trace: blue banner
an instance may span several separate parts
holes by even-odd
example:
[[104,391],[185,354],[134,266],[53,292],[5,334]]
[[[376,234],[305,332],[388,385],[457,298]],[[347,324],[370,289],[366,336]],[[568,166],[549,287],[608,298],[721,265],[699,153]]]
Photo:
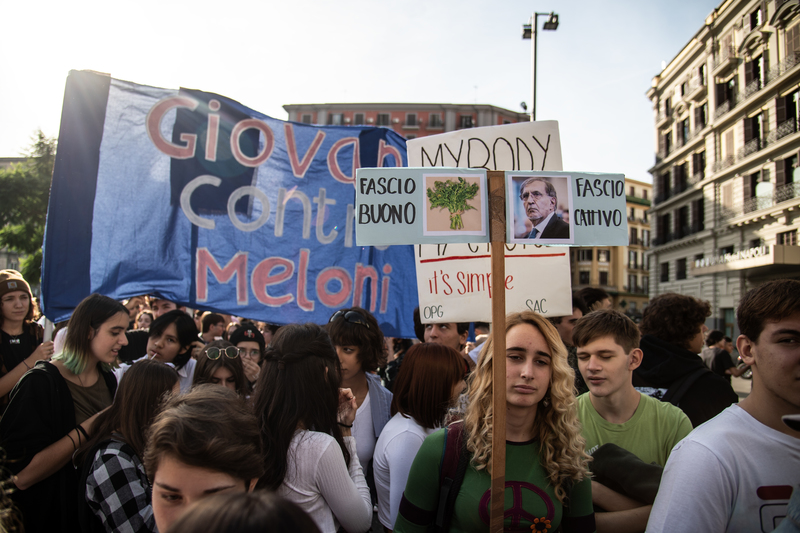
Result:
[[355,173],[357,168],[407,166],[405,140],[388,128],[337,126],[321,127],[275,120],[223,96],[189,89],[173,90],[144,86],[85,71],[72,71],[68,77],[45,235],[42,281],[42,306],[47,317],[57,322],[66,318],[83,298],[94,291],[119,299],[151,293],[180,304],[280,324],[307,322],[325,323],[336,309],[357,305],[372,311],[388,336],[414,337],[412,313],[417,301],[414,259],[411,246],[359,247],[355,245]]

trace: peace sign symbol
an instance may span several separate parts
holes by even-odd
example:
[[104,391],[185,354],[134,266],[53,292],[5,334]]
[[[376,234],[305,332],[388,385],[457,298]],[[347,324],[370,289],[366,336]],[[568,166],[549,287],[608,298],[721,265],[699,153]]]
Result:
[[[512,490],[512,504],[510,508],[504,510],[504,519],[511,517],[511,523],[504,527],[504,531],[512,531],[519,530],[521,521],[524,520],[532,524],[535,518],[539,518],[523,508],[522,499],[522,490],[526,489],[538,495],[546,505],[547,511],[546,520],[553,520],[555,513],[555,508],[552,501],[546,492],[529,482],[515,481],[505,481],[505,488]],[[482,521],[488,526],[489,524],[489,505],[491,494],[491,488],[485,492],[480,501],[479,508],[479,514]]]

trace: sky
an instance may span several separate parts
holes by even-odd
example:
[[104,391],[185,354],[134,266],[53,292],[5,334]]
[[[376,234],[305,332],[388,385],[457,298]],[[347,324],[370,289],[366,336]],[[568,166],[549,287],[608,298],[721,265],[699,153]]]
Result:
[[131,2],[41,0],[37,2],[5,2],[0,9],[4,22],[0,40],[0,157],[15,157],[25,152],[38,128],[49,136],[58,136],[65,81],[70,70],[93,70],[135,83],[167,88],[185,87],[221,94],[274,118],[286,120],[285,104],[344,102],[416,102],[489,104],[520,111],[520,101],[531,107],[531,40],[522,40],[522,25],[529,22],[532,9],[559,14],[558,31],[540,30],[547,17],[539,17],[537,120],[559,120],[564,170],[623,173],[629,178],[650,182],[655,149],[652,103],[645,96],[653,78],[703,26],[705,18],[720,2],[716,0],[548,0],[536,5],[518,0],[260,0],[196,1],[146,0]]

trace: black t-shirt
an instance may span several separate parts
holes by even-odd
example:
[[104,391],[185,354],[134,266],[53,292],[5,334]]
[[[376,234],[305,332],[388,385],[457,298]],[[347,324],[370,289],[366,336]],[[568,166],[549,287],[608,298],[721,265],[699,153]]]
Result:
[[727,369],[737,366],[733,362],[730,353],[725,350],[720,350],[715,356],[713,360],[711,369],[716,374],[727,379],[728,382],[731,382],[731,375],[726,373]]
[[14,368],[33,353],[33,352],[42,342],[42,334],[38,325],[34,324],[25,324],[23,327],[23,333],[16,336],[11,335],[0,329],[0,366],[0,376],[4,375]]

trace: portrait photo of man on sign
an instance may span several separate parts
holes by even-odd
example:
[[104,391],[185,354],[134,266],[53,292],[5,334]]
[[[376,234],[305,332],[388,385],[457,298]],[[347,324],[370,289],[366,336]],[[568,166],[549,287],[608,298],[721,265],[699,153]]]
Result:
[[512,242],[519,242],[531,244],[571,244],[574,239],[569,220],[571,201],[571,193],[569,177],[562,177],[514,175],[509,178],[508,188],[510,192],[508,202],[512,208],[514,229]]

